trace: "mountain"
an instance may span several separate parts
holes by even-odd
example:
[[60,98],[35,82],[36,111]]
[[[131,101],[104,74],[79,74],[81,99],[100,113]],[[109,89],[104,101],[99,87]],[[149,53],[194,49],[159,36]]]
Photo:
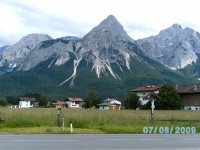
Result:
[[0,46],[0,51],[2,51],[7,49],[11,46],[9,45],[5,45],[1,47]]
[[61,37],[61,39],[66,40],[79,40],[80,38],[79,37],[71,36],[64,36],[66,37]]
[[139,49],[136,43],[126,32],[122,26],[113,15],[110,15],[82,38],[78,39],[70,38],[69,39],[63,38],[53,39],[46,35],[42,35],[34,34],[26,36],[17,43],[6,50],[6,53],[0,53],[0,71],[4,74],[0,76],[0,96],[23,94],[27,92],[36,92],[50,96],[50,97],[61,98],[68,96],[77,96],[82,97],[87,94],[87,90],[91,87],[95,87],[102,98],[114,97],[123,99],[128,91],[134,87],[146,84],[158,84],[171,83],[175,84],[196,82],[197,81],[193,78],[186,77],[178,71],[174,71],[149,58],[148,55]]
[[15,44],[11,46],[6,50],[4,51],[0,51],[0,74],[1,74],[15,70],[15,68],[16,68],[26,62],[24,62],[24,60],[35,47],[42,41],[53,39],[50,36],[41,34],[31,34],[24,37],[18,42]]
[[180,25],[176,24],[174,24],[174,25],[166,29],[161,31],[158,35],[149,37],[144,39],[138,40],[137,43],[140,49],[145,53],[151,58],[164,65],[170,68],[177,69],[181,69],[191,64],[196,62],[198,58],[198,54],[200,53],[200,33],[193,30],[193,29],[186,27],[188,28],[183,29]]

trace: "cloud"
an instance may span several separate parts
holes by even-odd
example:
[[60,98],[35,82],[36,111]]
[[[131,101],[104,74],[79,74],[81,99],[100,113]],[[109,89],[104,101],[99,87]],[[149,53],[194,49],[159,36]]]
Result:
[[128,34],[134,39],[142,38],[157,34],[162,30],[169,27],[175,23],[181,24],[184,27],[190,27],[200,32],[199,7],[199,0],[150,0],[152,1],[144,0],[125,0],[121,1],[111,0],[43,0],[6,0],[4,1],[0,1],[0,18],[1,22],[0,27],[0,46],[3,44],[12,44],[16,42],[26,35],[32,33],[42,33],[47,34],[55,38],[68,35],[82,37],[94,27],[97,25],[110,14],[114,15],[124,27]]
[[6,17],[4,18],[1,16],[0,18],[3,23],[4,21],[4,24],[0,24],[0,45],[5,44],[12,44],[27,34],[32,33],[41,33],[48,34],[53,37],[55,38],[63,36],[70,35],[81,37],[82,36],[88,32],[88,23],[84,22],[80,24],[72,19],[64,15],[60,15],[59,13],[55,13],[48,11],[45,9],[36,8],[36,7],[30,4],[15,0],[16,1],[9,0],[8,1],[0,3],[0,9],[1,14],[5,14]]

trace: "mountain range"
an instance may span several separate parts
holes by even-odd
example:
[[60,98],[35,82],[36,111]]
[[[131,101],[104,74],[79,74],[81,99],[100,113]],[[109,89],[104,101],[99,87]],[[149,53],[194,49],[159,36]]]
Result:
[[86,97],[88,89],[92,87],[96,88],[98,95],[102,98],[114,97],[121,99],[125,98],[129,90],[137,86],[152,84],[164,84],[168,83],[175,84],[188,84],[198,82],[198,59],[200,34],[189,28],[184,29],[179,25],[175,24],[171,27],[160,32],[158,35],[136,41],[131,38],[113,15],[110,15],[82,38],[69,36],[54,39],[47,35],[41,34],[30,34],[24,37],[18,42],[4,50],[0,50],[0,96],[18,95],[30,92],[40,93],[56,99],[61,99],[65,97]]

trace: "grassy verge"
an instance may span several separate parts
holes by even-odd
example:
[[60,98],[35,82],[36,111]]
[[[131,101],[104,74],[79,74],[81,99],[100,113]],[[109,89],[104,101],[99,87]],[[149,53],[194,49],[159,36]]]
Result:
[[[53,108],[46,108],[20,109],[16,109],[0,108],[0,117],[5,118],[5,123],[0,123],[0,133],[30,134],[41,134],[45,133],[50,134],[66,134],[70,133],[69,125],[71,121],[73,124],[75,134],[80,133],[88,134],[89,133],[99,133],[97,134],[106,133],[143,133],[143,128],[146,127],[180,127],[196,127],[198,134],[200,131],[200,123],[176,122],[159,122],[158,120],[176,119],[189,120],[200,120],[200,111],[155,111],[154,115],[155,117],[155,122],[151,124],[150,117],[150,111],[120,110],[122,111],[105,111],[93,109],[62,109],[61,118],[64,118],[65,123],[64,126],[64,132],[62,128],[57,127],[58,121],[57,109]],[[48,131],[49,128],[52,131]]]

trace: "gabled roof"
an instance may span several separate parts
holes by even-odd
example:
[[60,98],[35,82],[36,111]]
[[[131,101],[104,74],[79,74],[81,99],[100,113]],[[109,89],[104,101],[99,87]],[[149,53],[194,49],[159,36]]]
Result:
[[156,94],[157,93],[152,92],[150,93],[144,97],[143,98],[143,99],[150,100],[157,100],[161,98]]
[[119,101],[113,98],[109,98],[102,101],[107,102],[117,101]]
[[139,87],[135,89],[131,90],[131,92],[151,92],[159,90],[162,86],[160,85],[154,85],[150,86],[145,86]]
[[18,100],[21,101],[36,101],[36,99],[35,98],[25,97],[19,97]]
[[117,106],[115,105],[120,106],[120,104],[114,104],[105,102],[97,105],[100,106]]
[[200,84],[195,84],[193,85],[177,85],[176,88],[177,92],[180,93],[200,93]]
[[68,105],[67,104],[67,103],[62,101],[58,101],[54,103],[51,104],[55,106],[57,105],[64,106]]
[[80,98],[68,98],[64,101],[77,102],[82,102],[84,101]]

